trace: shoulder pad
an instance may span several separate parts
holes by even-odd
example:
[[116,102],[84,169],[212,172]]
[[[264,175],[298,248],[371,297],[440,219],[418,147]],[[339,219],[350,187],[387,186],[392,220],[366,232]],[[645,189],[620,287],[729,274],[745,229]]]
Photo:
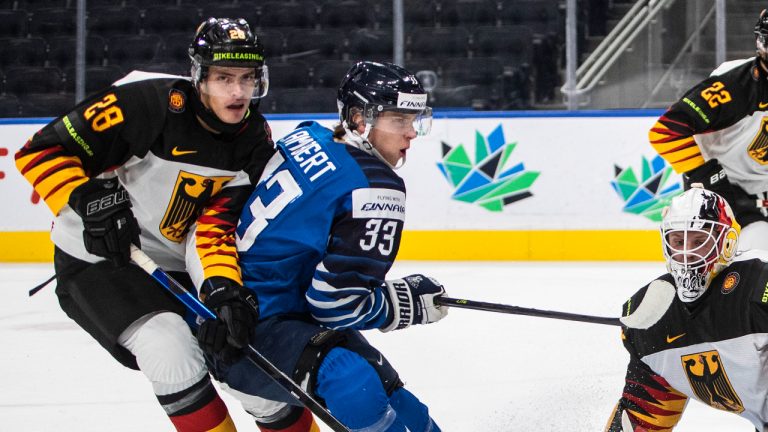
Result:
[[175,75],[160,73],[149,72],[139,71],[132,71],[127,75],[114,83],[115,86],[118,86],[140,81],[152,79],[179,79],[190,80],[190,77],[184,77]]
[[719,76],[724,74],[731,70],[732,70],[746,63],[750,63],[754,61],[755,57],[750,57],[752,58],[728,61],[724,62],[713,71],[710,75],[711,77],[715,76]]

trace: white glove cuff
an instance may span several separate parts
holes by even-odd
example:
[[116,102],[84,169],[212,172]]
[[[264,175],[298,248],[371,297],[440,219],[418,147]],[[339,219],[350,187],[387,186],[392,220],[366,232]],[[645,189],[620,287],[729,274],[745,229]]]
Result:
[[411,291],[407,283],[402,279],[394,279],[396,280],[385,281],[385,286],[389,295],[388,296],[390,300],[392,320],[389,325],[380,329],[383,332],[388,332],[394,330],[404,329],[410,326],[413,321],[414,303]]

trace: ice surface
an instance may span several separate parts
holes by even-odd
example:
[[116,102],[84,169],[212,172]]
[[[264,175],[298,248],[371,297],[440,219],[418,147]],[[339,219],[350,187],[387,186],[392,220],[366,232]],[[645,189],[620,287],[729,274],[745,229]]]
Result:
[[[618,327],[468,310],[452,309],[448,317],[439,323],[390,333],[366,332],[373,344],[379,348],[398,370],[407,387],[429,405],[432,414],[444,431],[601,431],[621,391],[628,356],[620,343]],[[53,274],[51,265],[0,265],[0,430],[18,432],[173,431],[143,375],[120,366],[59,309],[52,285],[30,299],[26,291]],[[622,302],[634,291],[664,270],[662,263],[529,263],[399,262],[390,273],[391,278],[419,272],[436,278],[444,284],[450,296],[536,308],[605,316],[618,316]],[[754,431],[753,427],[743,419],[691,401],[676,431]],[[230,395],[223,395],[240,431],[256,431],[255,425]]]

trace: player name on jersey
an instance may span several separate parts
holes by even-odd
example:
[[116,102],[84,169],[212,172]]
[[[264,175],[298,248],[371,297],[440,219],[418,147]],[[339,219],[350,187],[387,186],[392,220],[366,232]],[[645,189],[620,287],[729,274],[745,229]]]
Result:
[[304,173],[309,177],[309,181],[314,182],[324,174],[328,172],[336,170],[336,165],[330,159],[328,155],[320,144],[310,135],[308,131],[304,130],[287,137],[283,141],[285,147],[290,153],[291,158],[297,163]]

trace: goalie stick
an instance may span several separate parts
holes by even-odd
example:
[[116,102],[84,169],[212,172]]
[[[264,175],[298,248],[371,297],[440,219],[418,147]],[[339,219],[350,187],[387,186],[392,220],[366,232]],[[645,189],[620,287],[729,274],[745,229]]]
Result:
[[[282,371],[275,366],[257,350],[250,343],[245,350],[246,358],[253,363],[318,417],[335,432],[351,432],[324,407]],[[137,247],[131,245],[131,259],[190,309],[205,319],[215,319],[216,315],[195,296],[163,270],[156,265],[153,260]]]
[[620,318],[602,317],[564,312],[543,310],[523,307],[439,296],[435,298],[435,304],[453,307],[522,315],[584,322],[619,326],[623,325],[629,328],[646,329],[654,325],[667,311],[675,297],[675,289],[669,282],[662,280],[656,280],[650,283],[640,304],[631,314]]

